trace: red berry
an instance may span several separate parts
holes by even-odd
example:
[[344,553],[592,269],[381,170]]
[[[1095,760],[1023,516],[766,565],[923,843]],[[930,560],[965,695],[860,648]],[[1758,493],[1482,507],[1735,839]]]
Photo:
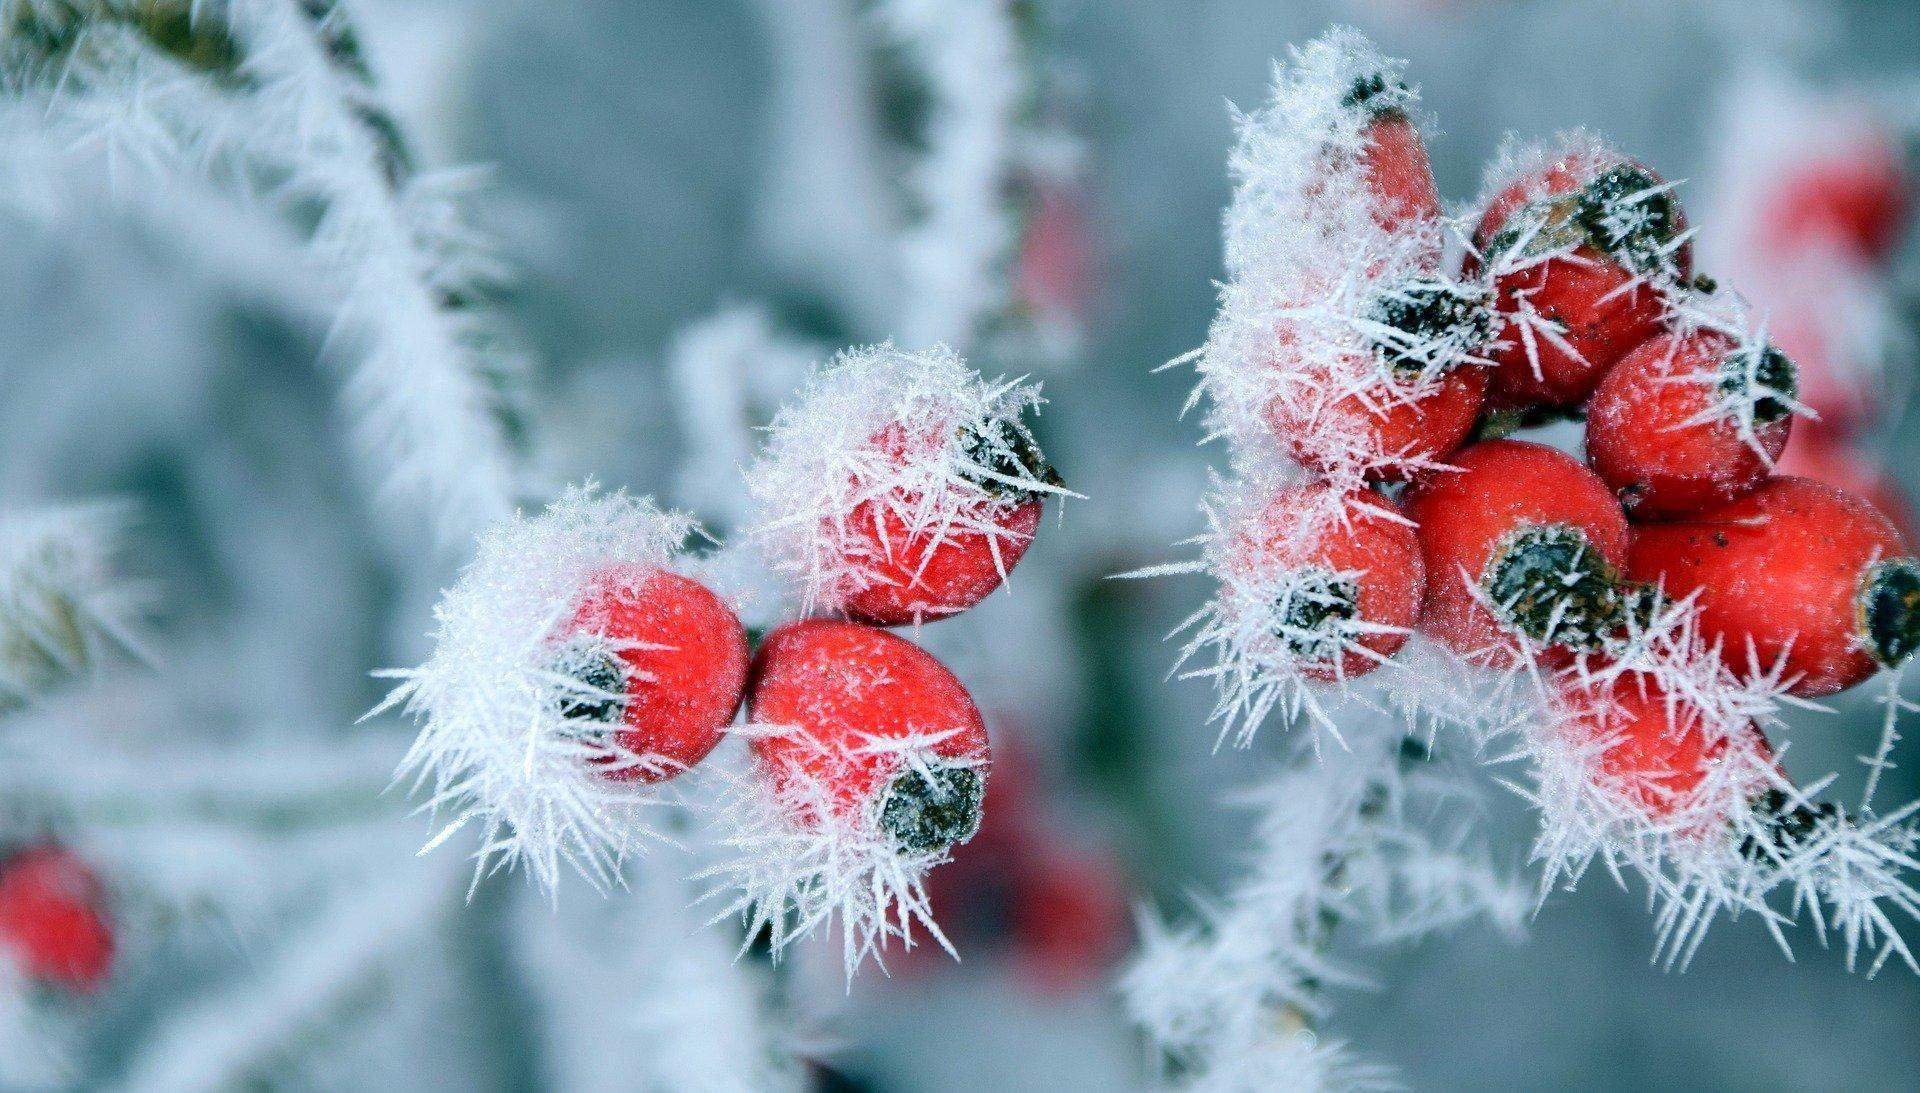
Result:
[[1407,498],[1407,512],[1416,522],[1426,571],[1426,596],[1418,627],[1464,656],[1491,655],[1496,663],[1508,663],[1519,639],[1538,650],[1591,648],[1621,623],[1623,607],[1616,574],[1626,559],[1628,526],[1606,485],[1577,461],[1554,449],[1523,441],[1497,440],[1469,446],[1450,459],[1458,472],[1437,471],[1417,482]]
[[17,853],[0,866],[0,947],[7,950],[31,979],[76,993],[91,993],[102,986],[110,968],[115,946],[113,930],[105,915],[103,888],[91,870],[75,855],[56,846],[44,846]]
[[1428,155],[1419,131],[1407,114],[1396,108],[1380,112],[1370,121],[1365,131],[1365,145],[1361,158],[1369,189],[1375,200],[1374,217],[1381,225],[1390,229],[1403,225],[1434,222],[1441,217],[1440,203]]
[[[1363,315],[1369,328],[1379,332],[1367,353],[1350,355],[1332,365],[1308,361],[1286,376],[1264,410],[1267,424],[1297,460],[1319,474],[1334,474],[1344,467],[1360,466],[1369,480],[1402,480],[1422,466],[1444,459],[1468,438],[1483,406],[1488,380],[1484,369],[1465,360],[1483,348],[1492,322],[1481,297],[1461,286],[1435,278],[1418,278],[1382,289]],[[1276,359],[1284,363],[1299,351],[1290,331],[1276,337]]]
[[1894,525],[1862,498],[1809,479],[1777,476],[1744,497],[1677,523],[1644,525],[1635,530],[1628,571],[1633,580],[1662,583],[1668,595],[1678,599],[1698,592],[1701,630],[1706,639],[1722,641],[1722,655],[1737,672],[1784,663],[1792,694],[1815,697],[1841,691],[1871,676],[1879,667],[1901,664],[1920,643],[1920,571]]
[[[1729,750],[1728,736],[1710,732],[1698,709],[1686,701],[1672,699],[1654,679],[1637,672],[1599,683],[1573,683],[1563,689],[1564,728],[1580,743],[1608,741],[1601,755],[1601,771],[1623,798],[1657,821],[1687,809],[1714,766]],[[1743,728],[1757,743],[1764,740],[1750,723]]]
[[1884,139],[1869,139],[1845,154],[1800,165],[1783,180],[1763,211],[1769,244],[1778,250],[1790,251],[1824,243],[1834,244],[1869,261],[1884,260],[1897,244],[1908,206],[1908,187],[1897,149]]
[[1037,853],[1019,861],[1020,872],[1014,885],[1010,927],[1022,974],[1039,990],[1052,996],[1087,990],[1127,947],[1130,924],[1127,891],[1117,863],[1110,854],[1093,854],[1045,845]]
[[1876,461],[1854,447],[1823,420],[1806,420],[1796,424],[1782,457],[1775,468],[1778,473],[1814,479],[1864,498],[1892,521],[1908,545],[1920,541],[1920,525],[1904,490]]
[[1574,149],[1509,183],[1490,200],[1474,234],[1474,245],[1494,274],[1494,310],[1507,320],[1502,338],[1487,354],[1494,363],[1490,399],[1499,408],[1578,405],[1613,363],[1660,328],[1668,310],[1658,288],[1684,279],[1690,268],[1690,245],[1673,245],[1686,234],[1685,215],[1657,175],[1640,164],[1599,148]]
[[1721,334],[1704,332],[1657,335],[1626,356],[1602,379],[1589,402],[1586,447],[1590,465],[1616,492],[1631,517],[1653,519],[1674,517],[1723,503],[1749,492],[1765,479],[1787,443],[1797,385],[1794,364],[1776,349],[1766,345],[1741,346]]
[[1309,677],[1325,680],[1352,678],[1375,669],[1403,645],[1419,613],[1425,578],[1418,540],[1389,500],[1366,492],[1341,496],[1327,484],[1285,487],[1261,507],[1254,518],[1231,532],[1225,550],[1225,574],[1236,586],[1270,596],[1275,631],[1271,636]]
[[598,634],[620,645],[617,665],[607,658],[575,670],[581,682],[599,691],[621,694],[618,702],[586,696],[571,703],[563,710],[569,718],[622,725],[612,734],[621,749],[663,762],[609,765],[608,777],[645,782],[669,780],[703,760],[717,745],[739,705],[746,678],[749,651],[745,631],[736,616],[704,584],[680,575],[652,567],[630,566],[599,574],[575,614],[570,632]]
[[[831,620],[808,620],[784,625],[769,634],[754,661],[749,694],[750,717],[758,724],[784,730],[754,738],[751,750],[783,793],[800,781],[822,788],[821,805],[846,821],[877,825],[909,853],[939,852],[968,839],[979,829],[989,751],[985,723],[963,685],[931,655],[904,638],[860,624]],[[918,737],[938,737],[920,746],[914,764],[902,752],[902,742]],[[817,814],[796,819],[814,824],[825,818]]]
[[866,545],[866,575],[871,582],[846,597],[843,608],[847,616],[876,625],[887,626],[930,621],[960,612],[986,599],[1021,559],[1031,543],[1042,516],[1043,503],[1038,498],[1008,508],[992,504],[968,506],[949,527],[913,527],[900,511],[913,503],[865,501],[856,506],[850,519]]
[[[842,598],[841,609],[849,617],[877,626],[890,626],[936,620],[972,608],[999,587],[1030,546],[1042,516],[1042,495],[1005,480],[1056,483],[1058,479],[1023,425],[1003,419],[964,429],[961,439],[964,455],[984,473],[977,476],[984,494],[949,513],[929,513],[921,496],[897,491],[858,502],[838,532],[844,549],[859,562],[860,584]],[[874,443],[904,467],[911,460],[939,456],[945,444],[945,436],[913,436],[899,426],[890,426]]]

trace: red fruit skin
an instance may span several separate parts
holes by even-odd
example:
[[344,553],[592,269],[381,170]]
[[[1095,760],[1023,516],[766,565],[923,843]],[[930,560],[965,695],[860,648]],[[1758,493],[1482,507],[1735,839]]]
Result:
[[19,852],[0,866],[0,944],[32,980],[77,994],[91,994],[102,987],[110,969],[115,949],[114,932],[103,911],[104,893],[94,873],[72,853],[55,846],[43,846]]
[[1778,251],[1794,251],[1812,246],[1835,245],[1870,262],[1884,261],[1898,244],[1909,204],[1908,183],[1896,148],[1884,140],[1869,140],[1848,154],[1803,164],[1784,179],[1761,213],[1767,245]]
[[888,632],[852,622],[816,619],[785,624],[770,633],[754,659],[749,682],[749,712],[756,724],[793,727],[804,732],[757,736],[750,743],[755,758],[781,788],[798,773],[832,787],[835,811],[857,819],[879,795],[899,767],[898,756],[858,752],[871,738],[885,740],[959,730],[930,748],[935,755],[985,764],[990,752],[984,720],[962,683],[936,659],[914,643]]
[[1443,461],[1470,436],[1486,398],[1488,379],[1485,368],[1468,366],[1451,371],[1425,393],[1410,400],[1397,400],[1384,390],[1367,396],[1349,395],[1321,405],[1312,405],[1319,400],[1274,398],[1267,406],[1265,421],[1293,457],[1310,470],[1320,474],[1338,473],[1339,457],[1330,458],[1318,439],[1332,432],[1359,437],[1361,450],[1408,463],[1402,467],[1390,462],[1368,469],[1368,480],[1406,480],[1420,461]]
[[[1590,246],[1580,246],[1572,256],[1546,259],[1494,278],[1494,311],[1510,321],[1505,333],[1486,355],[1494,363],[1489,403],[1499,409],[1579,405],[1618,359],[1658,331],[1666,320],[1666,306],[1659,293],[1644,284],[1626,289],[1635,279],[1631,272]],[[1628,160],[1620,156],[1571,153],[1511,182],[1489,202],[1473,235],[1474,248],[1481,253],[1514,215],[1532,202],[1577,191],[1606,169]],[[1535,334],[1532,353],[1511,318],[1521,312],[1524,299],[1536,314],[1561,324],[1563,339],[1576,351],[1573,355]],[[1683,279],[1691,272],[1691,244],[1679,249],[1674,258]],[[1478,268],[1480,262],[1469,256],[1468,273]],[[1683,215],[1677,229],[1686,230]]]
[[[1310,514],[1322,519],[1332,510],[1329,500],[1336,491],[1324,483],[1283,488],[1263,508],[1252,526],[1238,530],[1228,548],[1229,567],[1242,576],[1315,566],[1338,572],[1361,571],[1355,602],[1361,620],[1410,630],[1418,617],[1425,587],[1425,569],[1415,531],[1395,517],[1399,512],[1389,499],[1368,493],[1352,493],[1344,501],[1348,517],[1344,525],[1332,521],[1319,536],[1300,536],[1299,521]],[[1382,662],[1358,652],[1345,652],[1336,665],[1303,668],[1304,675],[1321,680],[1350,679],[1378,668]],[[1378,633],[1361,636],[1359,644],[1384,658],[1392,656],[1406,641],[1408,633]]]
[[1440,219],[1441,207],[1428,155],[1418,129],[1407,115],[1397,110],[1382,112],[1369,123],[1365,132],[1366,143],[1361,155],[1362,166],[1375,201],[1374,218],[1382,226],[1392,230],[1408,224],[1428,223]]
[[1627,521],[1604,482],[1577,461],[1554,449],[1525,441],[1492,440],[1466,447],[1449,460],[1458,472],[1436,472],[1417,481],[1405,500],[1406,512],[1416,522],[1426,575],[1426,592],[1418,628],[1463,656],[1493,653],[1496,663],[1507,660],[1498,653],[1517,648],[1516,637],[1481,605],[1468,584],[1482,580],[1503,537],[1528,525],[1566,524],[1583,532],[1589,543],[1608,564],[1618,568],[1626,562],[1628,541]]
[[[1588,255],[1584,247],[1578,256],[1591,258],[1585,262],[1572,258],[1552,258],[1495,279],[1494,310],[1510,323],[1485,355],[1493,362],[1489,400],[1497,409],[1579,405],[1621,356],[1659,331],[1666,320],[1666,305],[1658,293],[1644,283],[1627,289],[1634,277],[1613,263]],[[1539,315],[1558,324],[1571,353],[1535,331],[1531,350],[1512,318],[1521,312],[1523,299]]]
[[963,519],[990,519],[998,532],[952,526],[942,535],[938,526],[912,531],[894,506],[874,500],[862,501],[853,511],[848,524],[863,545],[855,548],[863,558],[863,569],[873,582],[846,596],[841,608],[849,618],[879,626],[894,626],[940,619],[977,605],[1000,586],[1031,545],[1042,515],[1043,502],[1035,499],[1010,508],[981,505]]
[[1797,423],[1776,468],[1777,473],[1815,479],[1864,498],[1895,524],[1904,542],[1912,544],[1920,541],[1920,525],[1904,489],[1871,458],[1853,447],[1839,432],[1820,420],[1807,420]]
[[[1564,727],[1582,742],[1603,737],[1612,741],[1601,755],[1601,770],[1611,779],[1617,780],[1626,797],[1657,822],[1685,808],[1713,767],[1728,752],[1729,740],[1722,735],[1709,744],[1696,709],[1682,702],[1669,709],[1666,693],[1652,678],[1632,672],[1612,682],[1590,688],[1577,682],[1564,688],[1562,694],[1568,719]],[[1759,730],[1749,724],[1748,729],[1757,736]]]
[[1747,673],[1750,641],[1759,670],[1768,671],[1783,657],[1793,694],[1811,698],[1839,692],[1871,676],[1880,666],[1861,643],[1862,620],[1858,600],[1863,572],[1873,563],[1910,554],[1895,526],[1862,498],[1810,479],[1782,476],[1771,479],[1743,498],[1680,522],[1636,527],[1627,569],[1632,580],[1661,583],[1673,598],[1699,593],[1701,632],[1708,641],[1721,641],[1721,655],[1735,672]]
[[1630,518],[1663,519],[1689,514],[1733,500],[1760,485],[1788,443],[1792,416],[1755,426],[1757,449],[1749,444],[1730,415],[1705,422],[1694,419],[1712,411],[1718,395],[1719,370],[1735,344],[1715,333],[1657,335],[1626,356],[1601,380],[1588,405],[1586,447],[1589,464],[1616,493]]
[[719,742],[739,706],[746,681],[749,651],[745,630],[735,615],[704,584],[658,568],[631,566],[610,571],[595,579],[593,590],[576,611],[572,632],[592,632],[650,647],[625,650],[618,654],[628,667],[625,725],[615,736],[620,746],[637,754],[657,756],[669,762],[657,769],[638,766],[608,768],[607,778],[653,783],[670,779],[704,759]]

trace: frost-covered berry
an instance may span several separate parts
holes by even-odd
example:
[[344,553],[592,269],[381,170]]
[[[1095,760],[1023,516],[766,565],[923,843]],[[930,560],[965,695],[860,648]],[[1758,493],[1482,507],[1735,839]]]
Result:
[[749,485],[762,510],[754,531],[775,565],[800,583],[806,609],[844,614],[877,626],[933,621],[970,608],[1000,586],[1032,542],[1046,496],[1065,493],[1023,416],[1041,405],[1037,387],[1002,381],[987,382],[944,347],[911,354],[884,345],[845,351],[814,374],[802,394],[776,417],[766,453],[749,473]]
[[[747,671],[748,648],[745,630],[733,612],[702,583],[658,567],[623,564],[596,575],[574,615],[572,626],[556,649],[557,663],[579,684],[581,693],[562,705],[562,715],[583,725],[601,725],[616,746],[605,760],[605,774],[647,782],[671,779],[701,761],[718,744],[740,703]],[[621,756],[646,757],[646,761],[621,761]]]
[[1257,510],[1249,522],[1230,529],[1220,557],[1224,580],[1237,600],[1236,611],[1250,611],[1260,634],[1249,635],[1254,645],[1266,646],[1266,660],[1290,660],[1304,675],[1321,680],[1352,678],[1375,669],[1403,645],[1416,617],[1424,588],[1424,572],[1414,531],[1389,500],[1369,492],[1344,495],[1323,483],[1283,488]]
[[12,960],[31,980],[74,993],[93,993],[103,985],[110,970],[115,949],[114,929],[106,911],[105,891],[92,870],[73,853],[55,845],[43,845],[15,853],[0,864],[0,960]]
[[1894,525],[1864,499],[1810,479],[1775,476],[1742,498],[1675,523],[1641,525],[1634,532],[1628,572],[1635,581],[1659,582],[1669,597],[1698,596],[1700,630],[1734,671],[1756,675],[1783,669],[1791,694],[1820,697],[1854,686],[1880,668],[1901,665],[1920,645],[1920,567]]
[[1506,664],[1521,647],[1531,653],[1592,649],[1625,621],[1619,572],[1627,557],[1626,519],[1605,484],[1577,461],[1554,449],[1522,441],[1496,440],[1473,445],[1450,458],[1457,472],[1436,472],[1417,482],[1407,497],[1407,513],[1416,523],[1426,570],[1427,595],[1418,627],[1460,654]]
[[437,605],[434,651],[419,668],[385,674],[402,680],[375,714],[399,705],[421,722],[421,730],[400,771],[431,787],[433,806],[454,813],[432,846],[471,822],[483,828],[482,870],[496,856],[526,864],[538,882],[551,888],[564,861],[598,884],[613,883],[617,864],[647,832],[635,812],[658,799],[658,783],[704,758],[739,701],[745,638],[731,610],[688,575],[695,563],[680,552],[693,531],[692,521],[619,493],[598,496],[591,485],[571,489],[538,516],[517,515],[482,534],[475,557]]
[[1557,729],[1572,736],[1575,745],[1598,750],[1597,773],[1607,793],[1654,821],[1713,808],[1714,800],[1703,800],[1703,788],[1737,736],[1746,751],[1766,747],[1758,727],[1743,721],[1733,734],[1711,721],[1696,705],[1667,691],[1653,676],[1630,672],[1596,681],[1573,680],[1559,690]]
[[1472,239],[1479,260],[1492,280],[1495,310],[1504,321],[1502,338],[1489,354],[1494,363],[1491,398],[1496,407],[1577,406],[1616,360],[1657,331],[1667,314],[1662,292],[1686,279],[1691,269],[1689,230],[1671,187],[1650,170],[1586,135],[1574,134],[1553,145],[1509,151],[1488,172],[1483,211]]
[[1307,331],[1283,328],[1277,339],[1264,420],[1293,457],[1315,472],[1334,475],[1355,471],[1368,480],[1401,480],[1444,459],[1467,439],[1482,408],[1488,383],[1486,370],[1476,363],[1490,331],[1491,317],[1475,288],[1435,276],[1417,276],[1376,287],[1344,322],[1353,333],[1343,344],[1331,344]]
[[1359,163],[1372,199],[1374,217],[1385,227],[1438,220],[1441,212],[1437,189],[1421,134],[1409,112],[1418,97],[1399,77],[1391,64],[1355,75],[1341,104],[1364,118],[1360,133]]
[[1763,342],[1742,343],[1713,331],[1658,335],[1627,355],[1601,380],[1588,405],[1586,448],[1590,465],[1614,489],[1627,513],[1637,519],[1665,519],[1724,503],[1755,488],[1767,476],[1787,444],[1797,392],[1796,368],[1784,354]]
[[1216,525],[1202,561],[1164,568],[1158,572],[1206,572],[1219,583],[1213,598],[1192,620],[1180,661],[1204,660],[1186,674],[1212,679],[1220,693],[1213,718],[1221,723],[1221,737],[1245,746],[1276,705],[1290,714],[1320,709],[1313,691],[1325,684],[1355,679],[1383,665],[1406,642],[1421,605],[1425,572],[1413,528],[1390,500],[1366,490],[1345,491],[1322,482],[1251,491],[1246,497],[1231,489],[1209,511]]
[[962,684],[930,654],[898,635],[857,623],[816,619],[787,624],[771,632],[755,656],[749,682],[750,745],[758,772],[732,805],[729,841],[740,854],[722,869],[740,888],[736,908],[750,914],[755,929],[771,927],[776,950],[836,913],[843,919],[849,971],[895,936],[911,947],[911,924],[917,920],[944,944],[932,921],[923,883],[924,874],[980,828],[990,756],[985,722]]

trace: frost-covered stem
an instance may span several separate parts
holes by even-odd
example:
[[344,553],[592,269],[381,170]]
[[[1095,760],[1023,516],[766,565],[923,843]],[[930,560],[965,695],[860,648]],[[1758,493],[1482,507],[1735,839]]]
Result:
[[281,100],[296,135],[292,158],[328,203],[315,240],[352,278],[340,325],[364,333],[373,342],[351,376],[349,394],[364,417],[361,426],[373,451],[391,459],[392,482],[423,487],[441,503],[444,531],[469,533],[510,513],[517,498],[516,470],[498,388],[490,383],[463,318],[459,286],[441,258],[423,252],[416,183],[403,183],[404,165],[395,127],[366,80],[335,10],[316,20],[313,5],[292,0],[230,0],[229,21],[248,54],[247,70],[260,80],[262,105]]
[[874,12],[925,80],[929,102],[924,124],[927,149],[908,179],[913,206],[920,211],[899,238],[904,271],[910,286],[895,335],[911,348],[943,341],[965,347],[973,343],[989,315],[1009,305],[1005,268],[1021,227],[1011,212],[1021,121],[1032,94],[1010,5],[1002,0],[883,0]]
[[230,990],[175,1013],[154,1034],[124,1086],[130,1090],[220,1089],[242,1087],[256,1082],[278,1054],[331,1023],[333,1017],[364,985],[382,975],[394,960],[412,955],[417,939],[440,927],[444,913],[462,907],[464,872],[456,858],[438,858],[417,869],[401,870],[359,897],[348,896],[307,930],[288,938],[275,962]]

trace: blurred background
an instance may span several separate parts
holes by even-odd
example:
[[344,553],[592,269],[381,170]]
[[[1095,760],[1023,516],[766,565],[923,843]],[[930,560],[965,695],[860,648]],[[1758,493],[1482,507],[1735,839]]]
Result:
[[[1195,578],[1115,583],[1108,575],[1185,556],[1213,452],[1181,413],[1192,375],[1154,368],[1201,343],[1213,310],[1233,104],[1263,101],[1273,58],[1340,21],[1411,61],[1442,196],[1464,207],[1501,140],[1584,125],[1679,180],[1709,270],[1773,308],[1781,341],[1825,382],[1823,428],[1798,430],[1791,455],[1904,508],[1919,437],[1906,410],[1920,282],[1903,210],[1920,123],[1920,21],[1910,3],[1408,0],[1008,0],[1022,86],[1000,163],[941,156],[926,102],[995,92],[966,20],[943,20],[930,0],[904,46],[852,0],[361,0],[358,45],[423,166],[488,165],[470,205],[501,264],[494,313],[521,358],[530,463],[544,482],[595,478],[694,512],[721,534],[742,517],[736,463],[804,365],[845,343],[955,341],[984,373],[1029,373],[1046,384],[1041,442],[1080,500],[1049,525],[1003,595],[925,635],[987,709],[998,757],[986,831],[934,876],[935,905],[965,961],[919,953],[843,988],[834,954],[729,966],[774,993],[773,1012],[823,1089],[1133,1089],[1151,1070],[1111,987],[1132,944],[1136,903],[1178,913],[1235,875],[1248,829],[1231,796],[1273,772],[1271,750],[1214,751],[1206,683],[1166,679],[1175,651],[1161,640],[1208,592]],[[109,893],[116,939],[112,972],[89,994],[22,990],[0,1057],[59,1042],[59,1065],[16,1075],[22,1087],[657,1088],[638,1065],[675,982],[653,972],[707,916],[566,887],[555,910],[516,876],[491,877],[469,900],[459,853],[413,857],[430,826],[386,780],[411,736],[400,721],[355,722],[385,691],[372,669],[421,660],[434,597],[464,559],[421,511],[384,504],[354,448],[329,351],[330,289],[298,267],[299,218],[247,216],[182,184],[124,200],[97,176],[30,192],[16,176],[0,208],[0,506],[110,498],[128,503],[118,569],[152,587],[146,664],[119,657],[0,722],[0,848],[56,840],[87,860]],[[1595,874],[1547,899],[1520,939],[1475,926],[1406,947],[1337,950],[1372,986],[1336,992],[1326,1029],[1416,1088],[1901,1088],[1920,1072],[1920,981],[1897,964],[1870,980],[1803,935],[1790,962],[1755,921],[1722,923],[1684,975],[1657,970],[1643,894]],[[1792,737],[1796,774],[1838,770],[1855,792],[1880,709],[1845,695]],[[1487,822],[1498,861],[1526,883],[1526,811],[1489,777]],[[984,172],[982,210],[924,181]],[[1920,766],[1901,750],[1885,799],[1920,794]],[[950,283],[980,246],[985,289]],[[1818,206],[1843,229],[1806,228],[1793,210]]]

